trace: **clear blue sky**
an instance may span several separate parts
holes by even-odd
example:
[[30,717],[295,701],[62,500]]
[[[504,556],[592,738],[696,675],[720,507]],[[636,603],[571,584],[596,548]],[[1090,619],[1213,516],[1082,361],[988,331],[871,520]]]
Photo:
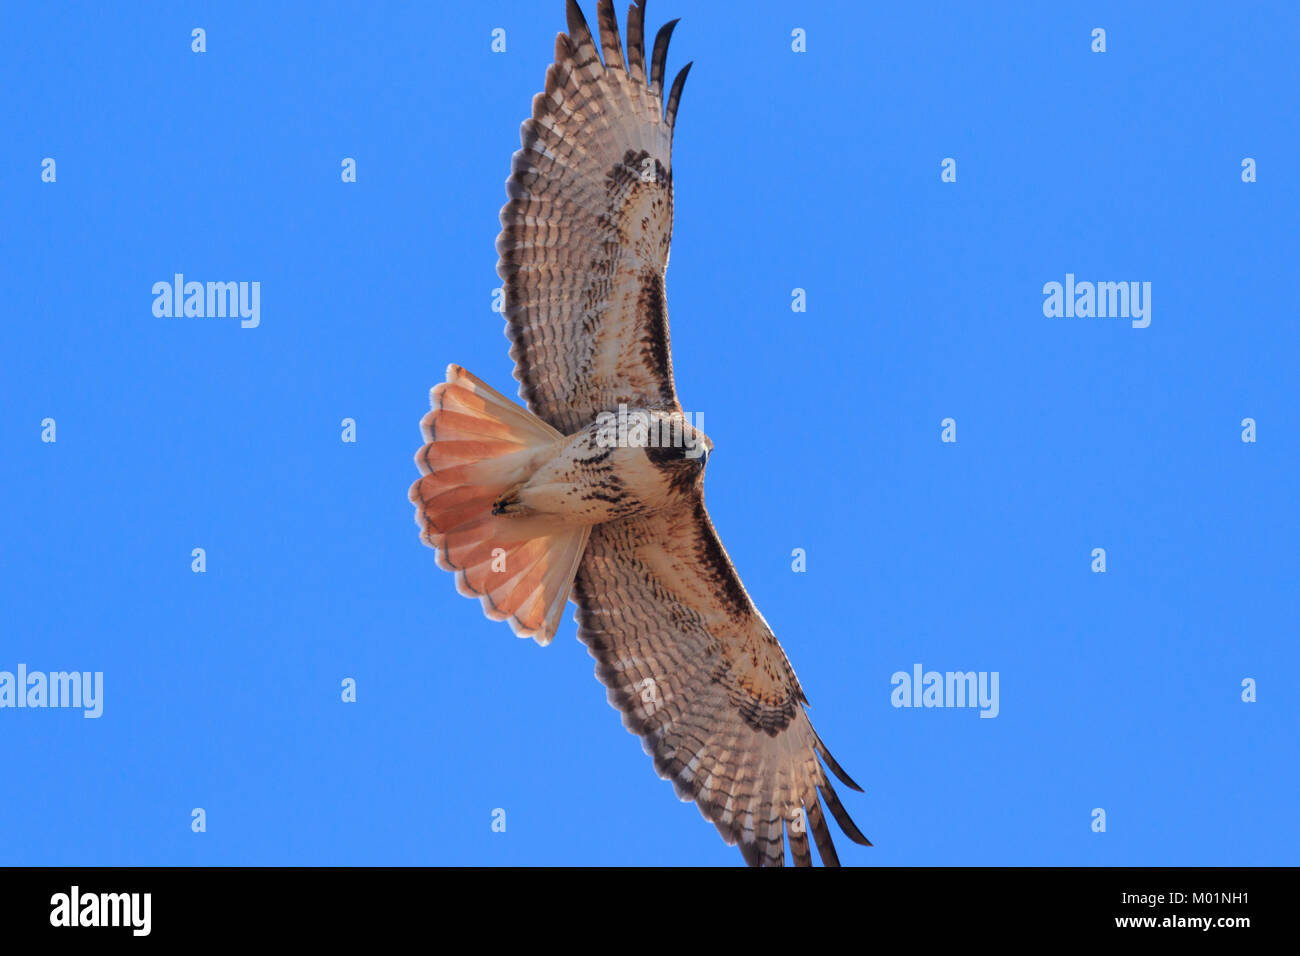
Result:
[[[867,794],[840,793],[875,849],[836,842],[850,864],[1299,864],[1297,502],[1296,135],[1298,15],[1294,4],[687,4],[650,0],[648,29],[681,15],[668,69],[696,61],[680,109],[674,166],[678,218],[667,285],[679,395],[716,443],[706,483],[708,506],[746,585],[794,661],[821,736]],[[491,311],[499,206],[518,132],[565,23],[562,1],[464,4],[13,5],[0,44],[0,215],[3,219],[0,669],[103,671],[104,716],[92,721],[71,710],[0,710],[0,864],[739,864],[740,856],[662,781],[608,704],[570,616],[545,650],[486,620],[419,542],[407,494],[429,390],[452,360],[514,395],[501,317]],[[261,282],[260,327],[242,330],[235,319],[155,318],[151,286],[180,272],[190,279]],[[891,707],[891,674],[923,668],[999,672],[1001,713]],[[1151,282],[1152,322],[1043,316],[1043,285],[1081,280]],[[357,159],[358,182],[340,182],[342,158]],[[191,28],[206,29],[207,53],[191,53]],[[1090,52],[1092,28],[1107,29],[1107,52]],[[1257,160],[1258,183],[1241,182],[1242,158]],[[957,182],[939,181],[944,157],[957,159]],[[807,313],[791,312],[791,289],[806,289]],[[807,30],[807,53],[790,51],[793,28]],[[207,833],[190,832],[194,807],[206,809]],[[342,419],[356,419],[357,443],[340,441]],[[957,421],[957,443],[939,441],[946,417]],[[57,182],[41,182],[43,158],[56,159]],[[1257,420],[1257,443],[1240,440],[1245,417]],[[791,571],[792,549],[806,549],[807,572]]]

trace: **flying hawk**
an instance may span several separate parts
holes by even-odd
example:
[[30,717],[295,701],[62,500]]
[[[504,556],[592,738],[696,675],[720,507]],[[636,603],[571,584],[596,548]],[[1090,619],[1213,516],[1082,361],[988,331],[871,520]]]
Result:
[[750,865],[783,865],[787,834],[794,863],[811,866],[810,831],[825,865],[838,864],[823,806],[855,843],[870,845],[844,810],[819,759],[847,786],[860,790],[832,758],[806,717],[804,693],[783,650],[746,592],[715,531],[704,505],[702,483],[711,442],[685,417],[674,387],[664,292],[673,214],[671,151],[675,120],[689,64],[676,77],[664,100],[665,60],[675,20],[660,28],[646,62],[643,3],[629,7],[626,55],[611,0],[598,2],[600,52],[576,1],[567,0],[568,34],[557,35],[554,61],[521,129],[522,147],[513,157],[497,246],[514,370],[527,411],[454,364],[435,388],[422,426],[426,443],[415,457],[422,475],[409,490],[423,537],[463,594],[480,598],[486,614],[544,645],[553,639],[567,600],[577,602],[578,638],[587,646],[609,699],[682,800],[692,800]]

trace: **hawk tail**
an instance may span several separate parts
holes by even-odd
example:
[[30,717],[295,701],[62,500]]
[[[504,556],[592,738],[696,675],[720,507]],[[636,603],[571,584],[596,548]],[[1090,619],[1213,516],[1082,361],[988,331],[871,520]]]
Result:
[[495,620],[508,620],[515,633],[547,645],[554,636],[590,533],[590,527],[543,527],[527,518],[499,513],[498,501],[559,448],[563,435],[459,366],[449,365],[445,381],[432,389],[431,409],[421,422],[426,443],[414,458],[423,475],[410,487],[409,498],[414,504],[423,542],[436,549],[439,566],[456,574],[457,588],[464,596],[480,598],[485,614]]

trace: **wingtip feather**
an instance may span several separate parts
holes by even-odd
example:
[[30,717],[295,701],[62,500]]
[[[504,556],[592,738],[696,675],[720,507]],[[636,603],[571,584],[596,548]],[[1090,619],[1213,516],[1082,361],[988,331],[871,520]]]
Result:
[[666,106],[665,115],[665,121],[670,128],[674,126],[680,100],[687,77],[693,64],[692,60],[678,73],[673,83]]
[[651,88],[655,95],[662,96],[667,52],[672,33],[681,18],[677,18],[666,23],[661,27],[656,36],[652,53],[651,76]]

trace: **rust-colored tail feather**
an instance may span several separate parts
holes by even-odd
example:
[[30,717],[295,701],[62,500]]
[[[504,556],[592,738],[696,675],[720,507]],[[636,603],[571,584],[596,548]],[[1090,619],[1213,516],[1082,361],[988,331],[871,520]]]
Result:
[[431,391],[431,410],[422,421],[426,444],[415,456],[423,476],[409,489],[423,541],[436,550],[439,566],[455,573],[459,593],[480,599],[485,613],[494,620],[507,620],[516,634],[549,644],[556,631],[591,529],[540,526],[531,519],[493,513],[493,506],[509,489],[526,479],[536,465],[561,447],[563,435],[459,366],[450,365],[445,380]]

